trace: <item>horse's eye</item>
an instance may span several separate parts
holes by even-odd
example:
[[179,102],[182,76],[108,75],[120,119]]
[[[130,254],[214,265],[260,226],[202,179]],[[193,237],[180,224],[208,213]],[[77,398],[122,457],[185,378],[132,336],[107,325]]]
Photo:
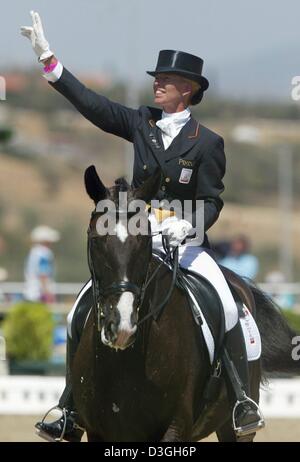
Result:
[[91,237],[91,240],[92,244],[96,245],[100,245],[102,243],[106,241],[107,237],[107,235],[99,236],[100,235],[95,235]]

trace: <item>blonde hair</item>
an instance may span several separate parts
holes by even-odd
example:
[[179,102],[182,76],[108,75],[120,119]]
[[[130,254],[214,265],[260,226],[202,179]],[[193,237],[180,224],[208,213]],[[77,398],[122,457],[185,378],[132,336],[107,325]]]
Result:
[[191,85],[192,89],[192,91],[189,100],[189,104],[191,103],[192,99],[197,92],[201,89],[201,85],[198,83],[192,80],[185,78],[184,80],[189,84]]
[[191,83],[192,87],[192,96],[193,96],[201,89],[201,85],[198,83],[194,81],[188,81]]

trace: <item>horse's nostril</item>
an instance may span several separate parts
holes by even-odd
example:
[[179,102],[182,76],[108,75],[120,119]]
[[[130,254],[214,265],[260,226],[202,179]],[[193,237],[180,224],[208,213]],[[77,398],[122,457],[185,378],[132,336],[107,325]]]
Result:
[[137,313],[135,312],[131,314],[131,321],[132,327],[136,327],[135,326],[137,323]]
[[111,323],[111,330],[114,335],[118,334],[117,333],[117,328],[115,323]]
[[112,321],[107,325],[107,331],[111,341],[112,341],[116,340],[117,336],[117,328],[116,324]]

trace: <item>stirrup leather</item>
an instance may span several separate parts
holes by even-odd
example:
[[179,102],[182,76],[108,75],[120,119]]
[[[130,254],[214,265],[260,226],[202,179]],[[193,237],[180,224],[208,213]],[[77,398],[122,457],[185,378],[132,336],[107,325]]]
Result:
[[[54,406],[45,414],[41,422],[41,424],[43,424],[48,415],[54,410],[58,409],[62,412],[63,426],[62,432],[61,433],[59,437],[53,437],[44,431],[40,429],[36,430],[37,435],[49,442],[62,442],[64,438],[66,430],[67,418],[68,417],[66,408],[61,408],[58,406]],[[84,432],[85,432],[85,429],[77,424],[78,423],[74,422],[74,430],[78,429]]]
[[[245,399],[241,400],[237,400],[235,404],[233,409],[232,414],[233,429],[238,437],[245,436],[258,431],[265,427],[265,421],[262,413],[257,404],[250,398],[245,394]],[[237,420],[236,413],[238,406],[244,403],[251,403],[251,407],[256,411],[259,417],[258,421],[242,426],[237,426]]]

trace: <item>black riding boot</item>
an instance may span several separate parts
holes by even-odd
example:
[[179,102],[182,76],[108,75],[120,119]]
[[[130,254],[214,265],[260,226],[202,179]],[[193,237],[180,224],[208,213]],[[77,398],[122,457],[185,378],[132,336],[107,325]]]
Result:
[[[84,429],[78,425],[78,415],[75,409],[72,392],[72,381],[71,370],[73,359],[77,350],[85,321],[88,313],[92,305],[92,293],[91,289],[85,290],[85,285],[78,297],[80,297],[78,304],[73,316],[71,330],[72,328],[72,338],[67,334],[66,374],[66,385],[61,397],[57,406],[49,411],[41,422],[39,422],[35,425],[38,435],[49,441],[59,441],[64,440],[72,442],[80,442]],[[44,420],[51,410],[55,408],[62,410],[62,417],[50,423],[43,422]]]
[[262,429],[265,425],[263,417],[257,405],[249,396],[250,392],[249,375],[247,355],[242,328],[239,321],[235,327],[225,334],[225,346],[223,356],[223,365],[224,363],[227,379],[227,384],[228,394],[232,409],[233,429],[238,437],[244,436]]

